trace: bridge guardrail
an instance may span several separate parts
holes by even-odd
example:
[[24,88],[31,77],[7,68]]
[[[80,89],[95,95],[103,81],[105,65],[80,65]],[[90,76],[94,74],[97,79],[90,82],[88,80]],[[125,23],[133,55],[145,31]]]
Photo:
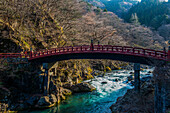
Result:
[[81,46],[73,46],[75,47],[69,46],[65,47],[55,48],[47,50],[43,50],[39,51],[22,53],[0,53],[0,58],[23,58],[33,59],[37,58],[42,57],[53,55],[61,54],[78,53],[89,53],[87,52],[94,53],[100,52],[98,53],[108,53],[123,54],[139,56],[144,57],[150,57],[162,60],[168,60],[168,54],[164,51],[157,51],[149,49],[145,49],[136,47],[120,46],[104,45],[94,45],[92,46],[88,45],[85,45]]

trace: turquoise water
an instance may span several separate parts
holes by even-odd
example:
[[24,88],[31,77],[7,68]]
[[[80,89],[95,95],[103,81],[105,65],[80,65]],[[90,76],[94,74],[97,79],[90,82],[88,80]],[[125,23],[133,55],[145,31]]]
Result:
[[[108,108],[114,103],[115,103],[117,98],[124,95],[126,93],[127,89],[130,89],[134,87],[130,86],[130,83],[125,82],[130,74],[128,73],[131,71],[127,71],[121,70],[123,71],[118,70],[120,71],[114,71],[110,73],[107,73],[106,76],[102,77],[96,77],[92,80],[88,80],[84,82],[90,82],[97,90],[92,92],[86,93],[78,93],[70,96],[64,101],[57,106],[52,108],[43,110],[35,111],[30,111],[28,112],[35,113],[111,113],[111,110]],[[148,71],[144,70],[141,74],[144,76]],[[116,83],[115,79],[119,80]]]

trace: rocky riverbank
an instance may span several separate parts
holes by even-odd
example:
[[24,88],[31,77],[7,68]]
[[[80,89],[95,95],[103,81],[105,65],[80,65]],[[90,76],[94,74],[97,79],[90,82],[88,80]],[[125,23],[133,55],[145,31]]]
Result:
[[[60,76],[56,76],[52,75],[50,78],[51,82],[49,84],[49,95],[44,96],[42,92],[43,92],[43,75],[41,75],[37,76],[39,72],[39,68],[38,67],[32,69],[32,66],[16,71],[12,71],[15,69],[10,69],[9,67],[7,73],[2,72],[2,75],[9,75],[12,73],[15,79],[14,78],[10,80],[12,85],[14,89],[9,89],[12,91],[7,98],[7,102],[4,102],[7,107],[3,109],[14,111],[20,111],[30,109],[37,109],[48,108],[56,105],[73,93],[85,92],[89,92],[95,90],[95,88],[88,83],[81,83],[82,81],[87,80],[94,77],[95,76],[99,76],[103,77],[105,73],[106,72],[110,72],[111,70],[110,66],[105,66],[104,71],[94,70],[92,70],[89,66],[87,69],[87,73],[86,71],[81,73],[81,72],[77,70],[77,66],[74,66],[74,71],[65,70],[59,71],[57,74]],[[120,68],[131,68],[132,70],[132,66],[126,67],[121,66]],[[131,76],[127,78],[130,81],[134,78]],[[19,78],[17,78],[14,76],[19,76]],[[115,81],[119,81],[116,78]],[[26,70],[29,69],[28,71]]]
[[146,112],[147,113],[153,113],[154,109],[154,92],[153,79],[147,78],[146,81],[142,81],[141,88],[141,89],[140,93],[138,93],[133,89],[129,89],[126,94],[122,97],[120,97],[118,98],[116,103],[111,106],[110,108],[112,111],[113,112],[119,112],[136,113],[140,113],[138,112],[142,113]]
[[68,89],[65,88],[65,86],[61,87],[57,87],[56,85],[51,86],[50,91],[52,93],[46,96],[41,95],[43,94],[37,94],[31,95],[23,94],[23,96],[21,98],[23,99],[19,101],[19,102],[11,104],[8,105],[7,110],[5,108],[4,111],[20,111],[30,109],[42,109],[51,107],[56,105],[60,103],[61,101],[66,99],[67,97],[68,96],[72,94],[72,93],[83,92],[90,92],[96,89],[97,88],[95,88],[89,84],[87,83],[78,83],[80,84],[73,85]]
[[[164,90],[168,88],[167,84],[170,83],[170,78],[169,80],[170,74],[170,66],[166,65],[167,66],[160,67],[156,67],[153,73],[154,76],[152,77],[145,77],[141,78],[141,88],[140,93],[138,93],[133,89],[129,89],[125,95],[121,97],[118,98],[116,103],[115,103],[109,108],[111,109],[113,113],[117,112],[136,113],[154,113],[155,107],[154,103],[155,93],[155,85],[159,80],[159,82],[162,81],[162,83],[166,82],[166,88],[161,90]],[[170,109],[169,105],[169,101],[167,100],[170,100],[169,96],[169,91],[165,91],[167,92],[164,92],[166,101],[165,106],[164,104],[167,113],[169,113],[170,112],[169,109]],[[130,77],[129,78],[130,81],[134,79]]]

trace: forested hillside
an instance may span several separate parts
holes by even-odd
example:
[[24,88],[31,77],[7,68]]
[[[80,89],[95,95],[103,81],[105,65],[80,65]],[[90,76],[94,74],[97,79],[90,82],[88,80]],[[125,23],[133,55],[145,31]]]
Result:
[[158,30],[163,37],[165,37],[165,39],[169,39],[169,29],[168,24],[170,24],[170,2],[162,2],[151,0],[142,0],[141,2],[133,6],[128,12],[129,13],[125,13],[123,17],[125,20],[125,21],[133,23],[136,22],[137,24],[137,22],[143,25],[145,25],[149,27],[151,27],[155,30]]
[[[92,38],[96,44],[98,40],[102,40],[101,43],[110,44],[123,45],[119,43],[125,43],[133,45],[147,47],[156,44],[158,45],[163,42],[162,37],[151,31],[147,28],[143,27],[139,25],[133,25],[125,23],[120,19],[112,12],[106,12],[96,7],[81,1],[75,2],[74,4],[74,0],[70,1],[66,0],[57,0],[59,2],[53,2],[56,0],[43,1],[25,1],[26,3],[21,1],[13,2],[8,2],[5,0],[3,0],[0,5],[2,10],[1,11],[0,24],[1,32],[0,30],[1,35],[1,39],[11,39],[15,43],[21,48],[28,51],[31,47],[33,50],[59,47],[69,45],[85,44],[89,44]],[[4,43],[1,43],[2,48]]]
[[132,5],[137,4],[138,1],[136,0],[122,0],[124,1],[120,0],[83,0],[86,1],[89,3],[94,5],[95,6],[99,7],[103,9],[107,9],[107,10],[115,13],[116,15],[121,16],[122,16],[123,13],[128,11],[132,6]]

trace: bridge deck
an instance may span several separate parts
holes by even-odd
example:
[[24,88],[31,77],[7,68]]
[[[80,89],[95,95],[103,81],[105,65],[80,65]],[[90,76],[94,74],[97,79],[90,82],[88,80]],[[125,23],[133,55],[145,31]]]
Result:
[[[87,55],[93,54],[97,55],[102,54],[100,55],[111,54],[129,56],[139,57],[148,58],[165,61],[170,61],[170,59],[168,59],[168,53],[164,51],[157,51],[150,49],[146,49],[133,47],[121,46],[102,45],[96,45],[92,46],[88,45],[83,45],[85,46],[78,46],[70,47],[72,46],[66,47],[56,48],[54,49],[44,50],[32,52],[26,53],[28,54],[16,53],[0,53],[0,58],[28,58],[28,61],[32,61],[36,59],[39,59],[51,56],[57,56],[66,55],[68,56],[72,54],[84,54],[82,55],[89,54]],[[103,55],[103,58],[105,59]],[[74,57],[73,59],[75,59]]]

